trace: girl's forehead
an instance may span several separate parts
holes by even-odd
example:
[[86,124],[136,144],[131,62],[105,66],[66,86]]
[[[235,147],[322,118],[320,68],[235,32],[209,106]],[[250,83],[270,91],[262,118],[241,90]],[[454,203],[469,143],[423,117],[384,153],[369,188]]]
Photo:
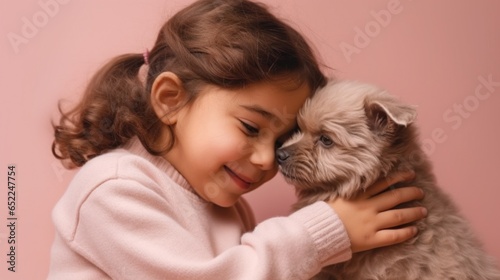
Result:
[[203,88],[193,102],[194,107],[202,106],[209,111],[218,108],[217,110],[224,110],[223,108],[234,110],[239,110],[252,113],[268,119],[279,119],[283,121],[286,119],[294,120],[299,110],[311,94],[310,89],[305,83],[299,87],[295,86],[283,86],[283,82],[277,83],[272,81],[266,82],[254,83],[238,89],[230,89],[209,85]]
[[295,117],[307,98],[312,94],[308,86],[304,84],[298,87],[284,87],[280,84],[270,83],[260,83],[240,90],[234,94],[235,101],[239,103],[241,107],[259,114],[269,119],[279,119],[282,121],[290,121],[295,119]]
[[[291,85],[286,83],[282,80],[277,81],[273,80],[249,84],[243,87],[235,89],[218,87],[213,85],[207,85],[199,92],[193,104],[201,102],[205,103],[201,100],[211,99],[218,103],[217,107],[222,105],[228,107],[236,108],[261,115],[263,117],[269,118],[281,115],[280,120],[285,116],[294,119],[299,110],[305,102],[306,99],[311,96],[311,91],[309,86],[305,82],[298,86],[296,83]],[[214,106],[213,102],[210,106]]]

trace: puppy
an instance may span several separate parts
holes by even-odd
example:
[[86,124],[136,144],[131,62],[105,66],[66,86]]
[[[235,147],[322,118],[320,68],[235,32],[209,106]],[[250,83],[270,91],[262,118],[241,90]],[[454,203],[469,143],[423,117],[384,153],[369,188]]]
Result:
[[422,201],[410,203],[424,205],[428,210],[428,217],[416,223],[420,233],[408,242],[354,254],[350,261],[325,268],[316,278],[358,280],[371,279],[418,280],[465,279],[475,280],[484,279],[500,279],[500,274],[493,262],[482,249],[471,228],[450,199],[437,185],[428,159],[417,141],[417,130],[413,122],[417,116],[414,107],[403,104],[383,90],[372,85],[349,81],[331,82],[307,101],[298,116],[299,131],[295,134],[277,150],[277,158],[282,173],[288,182],[295,186],[298,198],[294,208],[299,208],[319,200],[328,200],[335,197],[348,198],[372,185],[378,178],[390,176],[397,171],[412,170],[417,174],[414,181],[406,184],[422,187],[426,195]]

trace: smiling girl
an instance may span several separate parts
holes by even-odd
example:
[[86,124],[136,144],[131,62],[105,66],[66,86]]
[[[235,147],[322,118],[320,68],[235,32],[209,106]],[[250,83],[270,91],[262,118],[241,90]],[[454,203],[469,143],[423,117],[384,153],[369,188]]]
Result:
[[[200,0],[181,10],[164,24],[150,53],[121,55],[104,66],[91,81],[82,100],[74,110],[64,113],[55,130],[54,155],[67,163],[81,168],[54,209],[53,218],[57,233],[52,249],[49,279],[309,279],[324,266],[348,260],[352,253],[405,241],[417,233],[414,227],[397,227],[421,218],[425,215],[421,208],[391,209],[397,205],[424,196],[418,188],[410,187],[378,194],[398,180],[382,180],[352,200],[337,200],[312,204],[285,217],[272,218],[255,226],[251,210],[241,196],[257,188],[275,176],[278,170],[274,151],[296,128],[295,116],[306,99],[326,82],[309,47],[301,35],[271,14],[261,5],[246,0]],[[411,175],[401,174],[400,180],[409,179]]]

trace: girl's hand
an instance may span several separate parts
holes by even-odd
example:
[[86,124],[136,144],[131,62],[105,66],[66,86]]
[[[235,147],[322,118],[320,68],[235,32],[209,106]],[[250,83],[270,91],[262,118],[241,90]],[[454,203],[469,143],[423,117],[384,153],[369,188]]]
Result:
[[371,186],[364,192],[353,198],[348,200],[337,198],[329,202],[330,206],[334,208],[344,225],[351,242],[351,248],[353,252],[358,252],[399,243],[408,240],[417,234],[417,230],[416,226],[407,226],[400,228],[393,228],[424,218],[427,214],[427,210],[423,207],[414,207],[410,208],[392,209],[396,206],[403,203],[424,198],[424,192],[419,188],[415,187],[405,187],[383,192],[390,186],[399,182],[409,181],[414,177],[414,173],[399,173],[390,178],[381,179]]

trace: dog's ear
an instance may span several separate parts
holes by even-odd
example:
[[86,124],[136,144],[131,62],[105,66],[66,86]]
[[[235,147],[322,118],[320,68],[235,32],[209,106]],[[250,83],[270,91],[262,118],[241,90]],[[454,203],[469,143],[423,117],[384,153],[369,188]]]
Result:
[[365,111],[367,116],[370,129],[378,134],[394,133],[399,126],[406,126],[410,124],[415,120],[417,115],[416,110],[414,107],[402,103],[398,100],[387,93],[370,96],[365,99]]

